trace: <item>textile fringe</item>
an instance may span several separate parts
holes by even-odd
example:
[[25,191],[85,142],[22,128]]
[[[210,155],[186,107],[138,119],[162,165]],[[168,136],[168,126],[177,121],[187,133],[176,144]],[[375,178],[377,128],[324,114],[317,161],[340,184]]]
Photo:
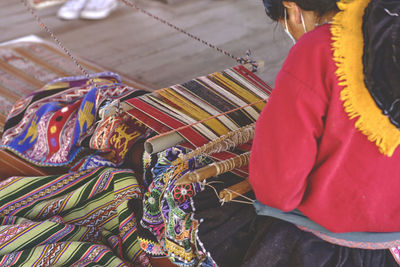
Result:
[[368,137],[368,140],[375,143],[378,147],[381,153],[390,157],[393,155],[394,151],[400,143],[400,132],[381,111],[377,106],[368,91],[364,83],[363,64],[362,60],[364,46],[362,28],[362,24],[364,12],[371,0],[342,0],[337,4],[341,11],[334,17],[331,29],[333,44],[334,60],[338,68],[336,74],[339,78],[339,85],[344,87],[340,94],[341,100],[344,101],[344,109],[351,120],[356,118],[355,127]]

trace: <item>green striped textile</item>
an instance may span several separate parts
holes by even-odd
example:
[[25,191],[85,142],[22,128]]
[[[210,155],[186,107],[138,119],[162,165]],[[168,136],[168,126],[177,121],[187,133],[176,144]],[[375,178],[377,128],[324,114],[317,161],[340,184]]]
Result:
[[136,221],[133,213],[128,210],[128,199],[142,199],[142,192],[132,171],[107,168],[99,168],[92,170],[58,176],[32,177],[12,177],[0,183],[0,266],[150,266],[149,259],[140,249],[136,232]]

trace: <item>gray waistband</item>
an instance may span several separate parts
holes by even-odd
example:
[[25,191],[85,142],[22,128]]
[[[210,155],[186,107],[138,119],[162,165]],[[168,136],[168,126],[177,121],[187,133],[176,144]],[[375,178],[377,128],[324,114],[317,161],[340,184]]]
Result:
[[257,214],[260,215],[268,216],[280,219],[284,221],[289,222],[301,227],[304,227],[309,230],[318,232],[331,238],[339,239],[348,241],[353,242],[357,242],[380,243],[389,242],[400,243],[400,232],[381,233],[373,232],[356,232],[338,233],[334,233],[328,230],[322,226],[312,221],[299,211],[295,210],[290,212],[284,212],[278,209],[274,208],[264,205],[257,201],[255,201],[254,206]]

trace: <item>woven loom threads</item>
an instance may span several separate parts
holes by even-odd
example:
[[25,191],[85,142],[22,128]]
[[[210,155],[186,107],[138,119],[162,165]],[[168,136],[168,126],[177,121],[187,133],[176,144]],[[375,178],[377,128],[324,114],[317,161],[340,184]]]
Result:
[[216,139],[210,142],[183,156],[179,161],[177,160],[171,164],[176,165],[181,161],[186,161],[193,157],[203,154],[208,155],[225,151],[227,151],[238,146],[239,145],[244,144],[250,141],[254,136],[255,123],[254,123],[247,126],[231,132]]

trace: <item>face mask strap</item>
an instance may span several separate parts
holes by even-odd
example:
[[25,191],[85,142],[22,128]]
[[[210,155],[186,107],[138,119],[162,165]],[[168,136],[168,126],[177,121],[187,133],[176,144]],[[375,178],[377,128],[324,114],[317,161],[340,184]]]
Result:
[[293,36],[290,32],[288,27],[287,18],[287,12],[285,7],[284,12],[284,20],[285,26],[284,30],[293,42],[295,45],[296,41],[295,38]]
[[307,31],[305,23],[304,18],[302,14],[302,12],[300,12],[302,24],[303,26],[304,32],[307,33]]
[[[285,7],[284,12],[284,20],[285,26],[284,30],[288,35],[295,45],[296,41],[292,34],[290,32],[288,27],[287,16],[287,11]],[[302,24],[303,26],[304,32],[307,33],[307,31],[304,18],[302,14],[302,12],[300,12]]]

